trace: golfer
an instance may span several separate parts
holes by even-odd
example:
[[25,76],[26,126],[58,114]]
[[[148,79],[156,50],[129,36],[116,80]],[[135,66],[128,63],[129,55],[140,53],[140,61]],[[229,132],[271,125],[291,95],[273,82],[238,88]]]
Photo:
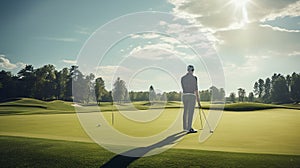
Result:
[[186,75],[184,75],[181,79],[181,83],[183,91],[182,100],[184,105],[183,122],[183,129],[189,133],[196,133],[197,131],[192,128],[192,123],[194,112],[195,105],[195,101],[197,100],[199,108],[201,107],[200,102],[198,91],[197,81],[197,77],[193,75],[194,69],[195,68],[191,65],[188,65],[187,70],[188,71]]

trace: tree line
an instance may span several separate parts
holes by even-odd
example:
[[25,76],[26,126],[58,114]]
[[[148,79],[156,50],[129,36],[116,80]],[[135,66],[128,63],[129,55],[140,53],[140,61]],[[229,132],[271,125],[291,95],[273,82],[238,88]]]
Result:
[[272,77],[271,78],[269,77],[264,80],[260,79],[254,83],[253,90],[254,91],[249,93],[248,98],[246,95],[245,89],[241,88],[238,89],[238,98],[234,92],[230,93],[228,100],[232,102],[239,101],[248,101],[253,102],[253,101],[265,103],[274,103],[278,104],[289,103],[296,103],[296,104],[300,102],[300,73],[293,72],[291,75],[287,75],[285,76],[280,74],[274,73]]
[[[24,97],[33,98],[43,100],[56,100],[73,101],[85,103],[94,102],[100,103],[101,102],[110,102],[114,101],[118,103],[132,101],[181,101],[181,92],[171,91],[172,92],[155,93],[154,87],[150,86],[149,91],[129,91],[127,90],[125,81],[119,78],[114,82],[112,91],[108,91],[105,87],[105,82],[102,77],[95,78],[94,74],[85,75],[80,71],[78,66],[72,66],[69,68],[64,68],[59,71],[55,69],[55,66],[48,64],[36,69],[31,65],[27,65],[15,75],[8,71],[0,70],[0,100],[3,100],[11,98]],[[213,86],[211,88],[200,92],[201,100],[208,101],[212,97],[217,100],[221,100],[224,99],[225,93],[224,89],[219,89]],[[72,90],[76,90],[73,93]]]
[[[54,100],[75,101],[84,103],[95,102],[110,102],[114,101],[119,103],[133,101],[148,101],[152,102],[157,101],[181,101],[181,92],[172,91],[170,92],[156,93],[154,86],[145,86],[145,88],[149,87],[149,91],[128,91],[126,87],[126,82],[119,78],[115,80],[111,91],[108,91],[105,87],[105,81],[100,77],[96,78],[94,74],[85,75],[80,71],[78,66],[72,66],[69,68],[64,68],[58,72],[53,65],[48,64],[36,69],[31,65],[27,65],[15,75],[10,72],[4,70],[0,71],[0,100],[4,100],[9,98],[26,97],[44,100]],[[247,95],[245,89],[238,88],[237,96],[233,91],[226,100],[233,102],[253,101],[267,103],[300,103],[300,74],[294,73],[286,76],[276,73],[270,78],[260,79],[254,83],[254,90]],[[224,101],[225,99],[225,89],[212,86],[208,89],[199,91],[201,101]],[[75,93],[71,91],[75,89]]]

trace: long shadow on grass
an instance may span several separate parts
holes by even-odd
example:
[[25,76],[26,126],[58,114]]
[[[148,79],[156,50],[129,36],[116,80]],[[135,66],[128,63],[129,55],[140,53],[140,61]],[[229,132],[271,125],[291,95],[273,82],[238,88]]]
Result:
[[[133,162],[142,157],[147,153],[154,149],[163,147],[164,146],[172,144],[177,140],[187,134],[183,131],[178,133],[177,133],[170,136],[157,143],[154,144],[146,147],[142,147],[133,149],[117,155],[112,158],[106,163],[99,168],[126,168]],[[138,157],[128,157],[130,156],[140,156]]]

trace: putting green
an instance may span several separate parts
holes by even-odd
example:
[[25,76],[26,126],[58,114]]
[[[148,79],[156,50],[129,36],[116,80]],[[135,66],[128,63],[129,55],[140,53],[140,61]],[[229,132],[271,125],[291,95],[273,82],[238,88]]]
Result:
[[[198,143],[199,133],[186,135],[174,148],[210,150],[239,152],[262,153],[285,154],[291,154],[300,155],[300,136],[298,128],[300,127],[299,116],[300,118],[300,110],[286,109],[271,109],[265,110],[246,112],[233,112],[225,111],[223,117],[219,125],[210,139],[203,143]],[[6,115],[0,116],[0,135],[20,136],[29,137],[34,137],[50,139],[58,139],[76,141],[92,142],[82,129],[77,117],[73,112],[68,114],[43,114],[21,115]],[[128,135],[140,137],[153,135],[166,129],[182,111],[177,108],[167,108],[155,120],[144,123],[140,122],[134,122],[126,118],[117,112],[114,113],[115,121],[114,127],[120,131]],[[194,126],[196,129],[200,128],[199,116],[196,113],[195,117]],[[109,124],[111,121],[112,112],[105,112],[103,113]],[[143,113],[151,113],[151,110]]]

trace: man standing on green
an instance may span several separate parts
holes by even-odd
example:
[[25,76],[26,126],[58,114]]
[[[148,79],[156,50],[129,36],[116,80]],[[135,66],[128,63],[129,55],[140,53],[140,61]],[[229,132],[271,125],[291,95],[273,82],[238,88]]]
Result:
[[183,129],[189,133],[196,133],[197,131],[192,128],[192,122],[194,113],[195,103],[196,99],[199,107],[200,107],[200,101],[198,91],[197,81],[197,77],[193,75],[194,69],[194,68],[192,65],[188,65],[187,70],[188,71],[186,75],[184,75],[181,79],[181,83],[183,91],[182,100],[184,105],[183,122]]

